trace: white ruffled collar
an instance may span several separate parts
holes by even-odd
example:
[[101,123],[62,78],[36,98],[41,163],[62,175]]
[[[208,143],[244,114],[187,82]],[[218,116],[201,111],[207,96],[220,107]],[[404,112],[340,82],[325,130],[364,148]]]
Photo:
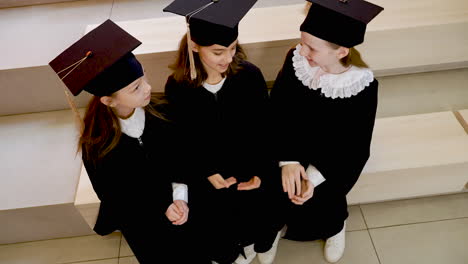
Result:
[[145,125],[145,113],[144,109],[140,107],[141,108],[136,108],[134,112],[129,118],[125,119],[123,119],[119,118],[120,125],[121,127],[121,131],[127,135],[134,138],[139,138],[143,133],[143,132]]
[[338,98],[348,98],[355,95],[364,90],[374,79],[373,73],[370,69],[353,66],[345,72],[340,74],[332,74],[326,73],[316,78],[314,78],[320,68],[321,67],[311,67],[306,58],[300,55],[299,53],[302,46],[299,43],[294,51],[292,59],[296,77],[306,86],[314,90],[321,89],[321,91],[325,96],[333,99]]

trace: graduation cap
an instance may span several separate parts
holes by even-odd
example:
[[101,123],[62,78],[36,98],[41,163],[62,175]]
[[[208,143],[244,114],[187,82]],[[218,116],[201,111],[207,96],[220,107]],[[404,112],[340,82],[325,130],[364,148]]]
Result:
[[[177,14],[185,17],[187,24],[187,38],[201,46],[210,46],[216,44],[227,47],[237,39],[238,35],[238,25],[240,21],[258,0],[176,0],[169,5],[163,11]],[[196,79],[196,73],[194,68],[193,55],[189,44],[189,53],[191,69],[191,78]]]
[[143,75],[143,70],[141,65],[131,52],[142,43],[136,39],[110,20],[107,20],[96,28],[84,36],[64,51],[53,60],[49,64],[75,97],[83,90],[97,96],[107,96],[125,87]]
[[362,43],[363,42],[367,24],[381,12],[383,8],[374,4],[361,0],[307,0],[312,3],[306,18],[300,27],[301,31],[309,33],[314,36],[338,45],[350,48]]

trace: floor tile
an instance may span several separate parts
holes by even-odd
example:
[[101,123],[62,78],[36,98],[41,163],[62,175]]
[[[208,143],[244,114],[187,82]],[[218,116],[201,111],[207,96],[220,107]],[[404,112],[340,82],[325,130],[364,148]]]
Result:
[[120,258],[119,260],[119,264],[139,264],[138,260],[133,256],[134,257],[128,257]]
[[366,224],[365,224],[363,216],[359,207],[360,206],[349,206],[348,208],[349,216],[346,222],[346,227],[347,231],[351,231],[364,230],[366,229]]
[[[327,263],[323,256],[323,242],[319,241],[307,242],[298,242],[281,239],[279,245],[275,264],[325,264]],[[368,231],[355,231],[353,232],[347,232],[346,235],[347,248],[343,257],[338,263],[354,264],[379,264],[378,260],[374,250],[372,244]]]
[[122,240],[120,249],[120,253],[119,257],[133,256],[134,254],[128,244],[128,243],[124,237],[122,235]]
[[113,259],[98,260],[85,262],[81,262],[67,263],[68,264],[119,264],[119,259],[117,258],[111,258]]
[[121,235],[118,233],[114,233],[103,237],[96,235],[40,241],[5,245],[0,245],[0,263],[15,264],[41,264],[64,263],[70,263],[82,261],[87,261],[119,257],[118,256]]
[[461,193],[461,194],[438,196],[416,199],[405,200],[371,204],[361,205],[362,210],[367,224],[369,228],[424,222],[451,219],[464,217],[468,217],[468,193]]
[[435,264],[449,263],[452,264],[464,264],[468,263],[468,252],[467,248],[468,240],[468,219],[462,219],[450,220],[427,223],[372,229],[370,232],[378,254],[382,264],[416,264],[414,263]]

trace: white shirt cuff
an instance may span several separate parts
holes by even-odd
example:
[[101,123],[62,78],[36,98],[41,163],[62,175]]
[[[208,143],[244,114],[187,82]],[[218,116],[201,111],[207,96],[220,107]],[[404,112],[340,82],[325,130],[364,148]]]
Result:
[[299,164],[299,162],[297,161],[283,161],[279,162],[279,167],[282,167],[289,164]]
[[188,203],[188,187],[186,184],[178,183],[172,183],[173,193],[173,200],[182,200]]
[[306,171],[307,176],[314,186],[315,187],[322,183],[326,180],[323,176],[313,165],[309,165]]

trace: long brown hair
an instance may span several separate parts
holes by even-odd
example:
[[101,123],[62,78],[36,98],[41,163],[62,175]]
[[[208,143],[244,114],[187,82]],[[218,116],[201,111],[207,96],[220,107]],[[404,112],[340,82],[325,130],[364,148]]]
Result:
[[[340,63],[345,67],[347,67],[351,65],[358,67],[365,68],[369,68],[368,64],[363,60],[360,53],[356,48],[352,47],[348,49],[350,50],[349,51],[348,55],[340,59]],[[329,46],[336,50],[337,49],[341,47],[342,46],[329,42],[328,41]]]
[[[81,148],[83,160],[89,161],[94,165],[116,147],[122,135],[120,123],[118,117],[112,108],[104,104],[100,100],[101,97],[93,96],[87,106],[84,118],[84,129],[79,139],[78,148],[79,151]],[[164,98],[158,95],[152,95],[151,103],[144,107],[144,110],[154,116],[161,119],[166,120],[165,116],[155,108],[166,103]]]
[[[186,35],[184,35],[180,41],[176,61],[168,67],[173,71],[173,78],[178,82],[184,82],[188,83],[192,86],[197,87],[201,86],[208,77],[208,75],[203,65],[197,52],[193,52],[195,67],[197,74],[197,78],[191,81],[190,74],[190,68],[188,50],[188,44]],[[237,72],[241,68],[241,63],[246,59],[246,55],[243,49],[238,42],[236,45],[236,52],[233,58],[233,60],[230,64],[227,71],[223,75],[223,77],[227,77],[231,76]]]

